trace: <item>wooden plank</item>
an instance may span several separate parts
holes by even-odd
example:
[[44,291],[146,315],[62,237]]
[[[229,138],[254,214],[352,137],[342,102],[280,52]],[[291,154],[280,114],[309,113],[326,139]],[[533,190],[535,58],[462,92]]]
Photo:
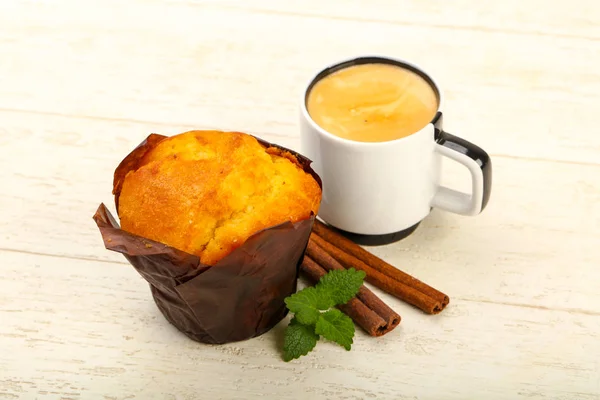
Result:
[[446,29],[452,31],[461,29],[485,32],[494,31],[513,34],[545,35],[559,37],[574,37],[590,40],[600,40],[600,31],[597,22],[600,17],[600,11],[593,0],[580,0],[574,3],[566,1],[553,1],[550,7],[547,1],[539,0],[529,0],[525,2],[517,0],[510,0],[501,2],[486,0],[475,2],[468,0],[458,0],[448,1],[438,0],[423,2],[412,0],[399,2],[394,0],[377,0],[366,2],[359,0],[334,0],[325,2],[292,0],[285,2],[278,2],[270,0],[257,0],[250,3],[242,0],[169,0],[173,3],[191,4],[204,7],[209,3],[216,7],[255,12],[270,13],[277,15],[292,15],[323,18],[329,20],[350,20],[358,22],[375,22],[383,24],[426,26]]
[[297,136],[297,106],[303,85],[317,69],[342,57],[367,53],[382,53],[406,58],[424,66],[438,78],[446,94],[445,121],[447,129],[479,144],[495,154],[597,163],[600,150],[600,136],[586,134],[596,128],[595,114],[600,95],[600,79],[589,68],[600,63],[600,43],[576,38],[512,34],[496,31],[451,30],[434,26],[382,24],[378,22],[328,19],[289,14],[279,15],[185,3],[107,1],[96,5],[65,1],[54,7],[49,3],[29,2],[15,7],[17,11],[0,15],[0,49],[11,56],[8,62],[0,63],[0,109],[19,110],[156,122],[162,124],[206,125],[290,136]]
[[261,338],[220,346],[203,345],[189,340],[169,325],[155,307],[145,283],[132,269],[117,265],[0,251],[4,273],[0,275],[0,348],[13,349],[0,357],[0,397],[17,398],[46,395],[55,398],[125,398],[132,396],[148,399],[211,398],[329,398],[454,399],[475,398],[498,399],[598,399],[599,387],[600,317],[583,313],[456,300],[442,315],[428,316],[414,310],[402,308],[403,321],[395,331],[377,340],[358,332],[351,352],[322,341],[313,353],[288,365],[280,359],[280,339],[286,320]]
[[[489,207],[478,217],[466,217],[435,211],[410,238],[394,245],[375,248],[371,250],[399,267],[448,292],[451,297],[573,310],[600,311],[600,295],[595,284],[600,280],[600,271],[597,267],[597,246],[600,239],[600,166],[574,163],[559,163],[498,157],[494,161],[494,188]],[[0,209],[11,211],[0,214],[0,248],[92,259],[123,262],[122,256],[104,249],[98,230],[91,218],[102,201],[115,211],[111,194],[113,171],[119,161],[157,126],[149,124],[27,115],[28,129],[18,129],[24,116],[20,114],[12,121],[11,114],[3,113],[3,121],[8,127],[2,136],[0,164]],[[459,189],[468,186],[467,171],[449,162],[444,182]],[[260,134],[264,138],[292,148],[298,148],[298,139]],[[161,126],[159,133],[172,134],[188,129],[188,126]]]

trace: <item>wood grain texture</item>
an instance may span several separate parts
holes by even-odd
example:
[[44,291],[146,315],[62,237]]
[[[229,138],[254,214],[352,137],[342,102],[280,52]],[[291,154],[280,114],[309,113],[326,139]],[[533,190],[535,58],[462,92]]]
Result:
[[147,284],[128,266],[67,259],[62,259],[59,268],[54,257],[1,252],[5,273],[0,279],[0,302],[3,312],[0,347],[16,349],[1,356],[0,362],[3,372],[0,393],[26,397],[46,394],[74,398],[128,397],[165,399],[226,398],[329,398],[359,399],[368,398],[432,398],[463,399],[470,396],[493,399],[538,397],[596,399],[598,357],[600,338],[600,317],[583,313],[457,300],[439,318],[428,316],[390,300],[392,306],[401,310],[405,321],[390,334],[376,339],[358,332],[353,350],[349,352],[324,342],[318,343],[318,350],[294,363],[282,363],[278,347],[285,321],[267,334],[254,340],[220,346],[203,345],[191,341],[171,327],[161,316],[150,297]]
[[[201,2],[128,1],[80,2],[63,0],[54,2],[35,1],[14,3],[14,12],[0,14],[0,44],[4,52],[11,55],[9,61],[0,63],[0,108],[147,121],[172,124],[204,124],[293,136],[297,134],[297,105],[303,85],[317,69],[342,57],[365,53],[382,53],[406,58],[424,66],[440,81],[446,96],[446,129],[479,143],[497,154],[598,163],[600,136],[586,134],[596,126],[595,110],[600,96],[600,80],[591,67],[600,63],[600,43],[576,38],[537,35],[526,32],[511,34],[496,31],[456,30],[425,25],[387,24],[369,21],[304,16],[301,11],[276,14],[227,8]],[[363,9],[391,18],[395,14],[366,4]],[[295,7],[303,11],[317,7]],[[507,3],[504,13],[513,12]],[[461,21],[459,12],[453,18]]]
[[[350,0],[341,1],[135,0],[128,1],[6,0],[0,4],[0,247],[0,399],[250,399],[254,398],[393,399],[600,399],[600,250],[600,136],[596,133],[600,78],[593,66],[600,65],[600,8],[592,1],[517,2]],[[493,157],[494,179],[491,203],[481,216],[470,218],[434,211],[411,237],[397,244],[369,249],[393,264],[450,294],[452,303],[440,316],[427,316],[375,289],[403,318],[400,328],[377,340],[359,332],[351,353],[322,341],[314,353],[290,364],[279,358],[284,322],[261,338],[219,347],[194,343],[169,326],[152,302],[147,285],[119,254],[105,251],[91,216],[101,201],[112,207],[112,172],[119,161],[149,133],[175,134],[193,128],[219,128],[245,131],[298,150],[297,104],[304,83],[319,68],[339,58],[364,53],[380,53],[414,60],[437,76],[446,93],[445,128],[484,147]],[[444,182],[459,189],[468,187],[467,172],[450,162],[444,164]]]
[[479,31],[493,31],[508,34],[525,34],[572,37],[589,40],[600,39],[600,30],[596,23],[599,11],[592,0],[578,1],[575,8],[574,3],[556,2],[550,7],[542,0],[530,0],[525,4],[517,0],[510,0],[501,3],[489,0],[480,1],[475,3],[469,0],[453,0],[449,5],[447,1],[437,0],[428,2],[426,8],[417,0],[404,1],[380,0],[370,1],[367,8],[362,0],[336,0],[310,5],[301,1],[277,2],[266,0],[260,0],[249,3],[242,0],[170,0],[174,3],[205,5],[209,3],[216,7],[239,9],[255,12],[298,15],[323,18],[330,20],[337,19],[359,22],[365,21],[401,25],[412,25],[434,27],[455,31],[460,29]]

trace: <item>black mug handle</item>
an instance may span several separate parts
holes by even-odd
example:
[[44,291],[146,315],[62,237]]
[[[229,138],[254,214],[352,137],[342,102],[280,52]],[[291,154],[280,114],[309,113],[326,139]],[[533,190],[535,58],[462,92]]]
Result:
[[471,194],[464,193],[459,191],[442,186],[438,187],[430,206],[463,215],[476,215],[482,212],[485,208],[490,198],[492,181],[492,164],[489,155],[482,149],[476,145],[458,137],[436,128],[435,135],[436,144],[435,151],[444,156],[454,160],[466,166],[471,173],[472,179],[472,187]]

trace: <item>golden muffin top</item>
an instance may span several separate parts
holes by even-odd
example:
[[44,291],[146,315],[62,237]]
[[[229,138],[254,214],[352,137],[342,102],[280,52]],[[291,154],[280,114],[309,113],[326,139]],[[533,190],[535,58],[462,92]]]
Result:
[[289,221],[293,223],[310,217],[311,213],[317,214],[321,198],[321,188],[312,175],[304,171],[293,155],[274,147],[266,148],[250,135],[237,132],[205,131],[189,131],[163,140],[145,154],[137,170],[128,172],[123,181],[118,204],[118,211],[122,229],[131,233],[151,239],[199,256],[202,264],[213,265],[243,243],[253,234],[261,230]]

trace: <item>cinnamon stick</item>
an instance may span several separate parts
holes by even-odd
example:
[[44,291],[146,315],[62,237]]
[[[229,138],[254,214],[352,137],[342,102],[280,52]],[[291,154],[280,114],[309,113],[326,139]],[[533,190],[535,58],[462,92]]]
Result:
[[321,238],[360,260],[374,269],[391,277],[396,280],[414,288],[437,300],[445,306],[449,304],[449,297],[445,294],[421,281],[391,265],[363,248],[334,230],[328,227],[320,221],[316,220],[312,231]]
[[358,270],[363,270],[366,274],[365,280],[392,295],[416,307],[429,314],[436,314],[442,311],[449,302],[437,296],[432,296],[430,291],[422,292],[417,288],[395,279],[379,271],[351,254],[345,252],[341,249],[312,232],[309,243],[312,242],[318,246],[316,249],[313,245],[313,251],[322,251],[326,252],[340,263],[346,268],[354,268]]
[[[369,289],[363,285],[360,289],[356,297],[377,314],[383,318],[388,326],[392,326],[392,329],[400,323],[401,317],[378,297]],[[334,270],[341,270],[345,269],[340,263],[320,247],[313,241],[310,239],[305,253],[320,266],[327,271]]]
[[[399,316],[390,323],[388,322],[362,302],[357,296],[352,299],[347,303],[343,305],[339,305],[338,308],[352,319],[358,325],[371,336],[381,336],[395,328],[399,324],[400,320]],[[301,271],[311,279],[315,283],[328,272],[308,256],[305,255],[304,259],[301,265]],[[378,299],[380,303],[382,301]]]

